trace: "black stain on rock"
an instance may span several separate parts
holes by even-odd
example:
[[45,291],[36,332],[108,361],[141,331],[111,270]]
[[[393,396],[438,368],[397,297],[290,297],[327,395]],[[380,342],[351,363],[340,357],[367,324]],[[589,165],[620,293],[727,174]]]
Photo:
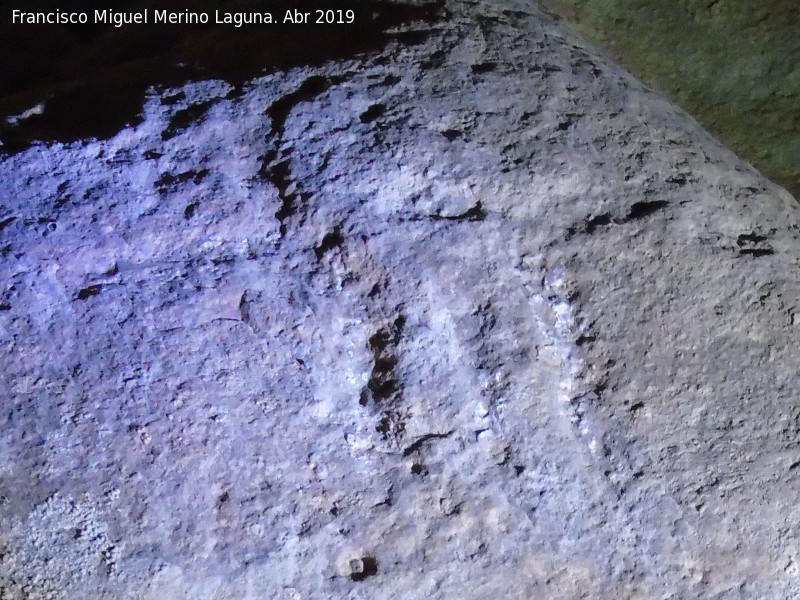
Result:
[[[0,121],[0,151],[11,154],[25,149],[36,141],[65,142],[90,138],[107,139],[125,126],[140,123],[143,101],[149,89],[159,90],[193,81],[217,79],[227,81],[239,90],[244,82],[265,74],[303,66],[317,66],[333,60],[347,59],[379,51],[392,41],[410,45],[430,34],[430,26],[446,17],[443,1],[404,3],[364,0],[351,0],[346,6],[356,14],[353,24],[282,24],[287,10],[304,9],[313,14],[318,9],[342,9],[340,3],[322,0],[312,5],[302,0],[277,0],[266,4],[252,0],[229,0],[223,3],[201,0],[192,4],[191,11],[209,13],[209,24],[157,25],[47,25],[45,35],[41,25],[12,24],[10,17],[0,20],[0,50],[4,66],[0,76],[0,116],[21,116]],[[58,7],[62,12],[79,11],[88,13],[92,22],[94,10],[112,9],[119,12],[150,10],[169,8],[147,0],[64,0]],[[270,12],[278,24],[236,27],[214,23],[216,9],[227,12]],[[203,115],[204,106],[187,108],[175,114],[166,137],[170,137]],[[25,10],[47,12],[53,8],[50,0],[34,0],[25,5]],[[178,103],[181,98],[171,96],[164,101]]]

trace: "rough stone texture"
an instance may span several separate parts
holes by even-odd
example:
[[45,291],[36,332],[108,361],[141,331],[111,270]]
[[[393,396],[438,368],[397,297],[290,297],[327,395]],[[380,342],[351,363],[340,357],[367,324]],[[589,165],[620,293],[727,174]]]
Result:
[[28,599],[521,599],[788,598],[798,596],[800,407],[797,401],[798,215],[796,201],[712,139],[690,117],[594,53],[567,28],[525,1],[446,2],[431,20],[405,23],[407,33],[364,55],[262,76],[240,90],[218,79],[150,93],[140,122],[105,140],[34,146],[0,161],[0,361],[0,599]]
[[540,0],[540,4],[568,18],[588,39],[597,44],[640,79],[658,88],[693,115],[716,136],[774,180],[785,186],[796,197],[800,197],[800,68],[800,5],[793,0],[576,0]]

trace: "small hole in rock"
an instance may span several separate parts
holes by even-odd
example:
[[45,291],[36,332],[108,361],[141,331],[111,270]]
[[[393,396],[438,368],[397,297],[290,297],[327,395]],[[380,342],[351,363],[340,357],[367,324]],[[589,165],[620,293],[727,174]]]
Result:
[[353,559],[349,561],[350,575],[350,579],[357,582],[362,581],[367,578],[376,574],[378,569],[378,564],[375,558],[369,556],[365,556],[358,559]]
[[485,63],[476,64],[472,65],[471,69],[474,74],[480,74],[490,72],[495,70],[497,66],[496,62],[483,62]]
[[385,113],[386,109],[386,106],[382,104],[374,104],[365,111],[360,115],[360,121],[363,123],[368,123],[373,121]]
[[587,220],[585,230],[588,234],[592,234],[598,227],[609,225],[611,222],[611,215],[606,213],[600,215],[594,216]]
[[641,202],[637,202],[631,205],[627,218],[627,220],[635,220],[645,218],[653,214],[666,207],[669,203],[666,201],[643,201]]
[[97,285],[91,285],[80,290],[77,295],[76,298],[80,300],[86,299],[90,297],[98,295],[100,292],[101,286]]
[[336,227],[325,235],[319,245],[314,250],[316,257],[319,259],[327,252],[341,245],[344,241],[340,227]]

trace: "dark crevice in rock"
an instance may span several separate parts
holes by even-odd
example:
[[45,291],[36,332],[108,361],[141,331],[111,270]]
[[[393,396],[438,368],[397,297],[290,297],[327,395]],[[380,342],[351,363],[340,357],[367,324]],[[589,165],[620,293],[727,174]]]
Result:
[[741,255],[750,255],[754,257],[761,257],[770,255],[774,254],[774,249],[766,247],[768,248],[744,248],[739,251]]
[[321,259],[327,252],[337,247],[341,246],[344,241],[341,231],[341,228],[337,226],[331,231],[324,236],[320,244],[314,249],[317,259]]
[[429,216],[433,220],[456,221],[468,221],[472,222],[485,220],[487,213],[480,202],[479,202],[463,213],[456,215],[441,215],[435,214]]
[[463,136],[463,133],[461,131],[454,129],[449,129],[441,132],[441,134],[449,141],[453,141]]
[[426,70],[431,70],[436,69],[442,66],[446,63],[449,53],[440,49],[433,52],[422,62],[421,67]]
[[161,134],[162,140],[167,140],[179,134],[192,124],[198,122],[206,115],[208,111],[217,101],[217,99],[207,101],[191,105],[183,109],[177,110],[171,118],[167,127]]
[[53,204],[54,209],[58,210],[72,201],[72,196],[69,194],[56,198]]
[[670,204],[665,201],[641,201],[631,205],[627,214],[623,217],[613,217],[611,213],[603,213],[589,217],[581,224],[570,227],[567,231],[567,240],[580,233],[591,235],[596,232],[599,228],[614,225],[623,225],[630,222],[644,219],[653,215]]
[[587,220],[585,227],[585,233],[592,234],[599,226],[605,226],[610,224],[612,220],[610,214],[605,213],[600,215],[592,217]]
[[546,74],[551,73],[557,73],[562,71],[561,67],[548,63],[544,63],[540,65],[538,64],[530,66],[530,72],[536,72],[541,71]]
[[558,123],[557,128],[560,131],[565,131],[569,129],[582,115],[577,113],[568,113],[564,115],[564,119]]
[[382,104],[374,104],[365,111],[360,115],[360,121],[363,123],[369,123],[375,120],[385,113],[386,109],[386,106]]
[[391,36],[399,42],[403,44],[411,46],[415,45],[419,45],[427,41],[433,32],[427,29],[421,30],[412,30],[402,31],[391,34]]
[[180,185],[189,181],[198,184],[211,172],[207,169],[203,169],[198,171],[192,170],[187,171],[176,174],[165,172],[155,181],[155,185],[160,194],[164,194],[175,190]]
[[290,164],[288,160],[285,160],[274,163],[268,161],[269,157],[265,157],[265,164],[261,170],[262,176],[273,184],[277,190],[279,199],[281,203],[275,214],[275,218],[280,222],[280,233],[282,237],[286,234],[287,228],[285,221],[296,211],[296,194],[290,176]]
[[412,465],[410,470],[412,474],[419,476],[423,478],[428,475],[429,471],[427,466],[423,463],[416,462],[412,464]]
[[497,67],[497,63],[493,62],[485,62],[483,63],[475,64],[471,66],[472,73],[477,74],[482,74],[494,71]]
[[748,234],[742,234],[737,237],[737,245],[741,247],[750,244],[755,244],[766,241],[767,237],[765,236],[754,233]]
[[373,366],[367,384],[362,390],[359,402],[362,406],[369,406],[380,407],[382,414],[375,429],[386,438],[392,438],[396,440],[405,432],[405,419],[399,406],[401,395],[401,385],[394,371],[398,361],[394,350],[401,339],[405,323],[404,315],[399,315],[391,324],[379,330],[371,336],[368,343],[373,356]]
[[[736,244],[738,245],[740,255],[749,255],[756,258],[774,254],[774,250],[767,242],[769,236],[754,232],[746,234],[740,234],[737,238]],[[775,234],[774,229],[769,234]]]
[[669,203],[666,201],[641,201],[633,204],[630,208],[628,214],[625,218],[625,222],[646,218],[666,207]]
[[161,97],[161,104],[168,106],[174,105],[186,99],[185,92],[179,90],[179,92]]
[[273,136],[272,147],[262,159],[261,176],[273,184],[277,190],[281,204],[275,215],[280,224],[279,229],[281,237],[285,236],[287,231],[286,220],[296,212],[299,198],[296,185],[291,178],[291,159],[288,152],[284,152],[283,139],[286,121],[294,108],[304,102],[310,101],[322,94],[336,82],[341,81],[341,77],[325,77],[316,75],[308,78],[295,90],[275,101],[266,111],[271,120]]
[[688,178],[686,174],[681,173],[669,177],[666,179],[667,183],[672,183],[681,186],[685,185],[688,181]]
[[196,212],[197,208],[199,207],[199,203],[195,202],[188,205],[184,210],[184,218],[188,220],[192,218]]
[[630,413],[634,414],[641,410],[644,406],[643,402],[640,401],[635,403],[630,406],[629,411]]
[[101,290],[101,285],[91,285],[81,289],[76,295],[75,298],[79,300],[83,300],[95,296],[99,294]]
[[[247,290],[241,296],[238,308],[240,316],[240,320],[246,324],[252,327],[251,321],[250,302]],[[298,361],[301,359],[297,359]]]
[[[446,18],[443,1],[410,4],[351,0],[345,8],[354,10],[357,19],[351,25],[327,24],[282,24],[285,11],[299,8],[296,1],[278,0],[265,5],[254,0],[229,0],[224,7],[209,0],[192,3],[191,11],[209,13],[209,25],[141,25],[118,27],[111,25],[50,25],[51,36],[39,35],[35,25],[12,24],[10,17],[0,20],[0,53],[4,58],[4,68],[0,76],[0,117],[20,115],[41,104],[42,108],[12,122],[0,119],[0,149],[7,154],[22,151],[36,141],[63,142],[91,138],[107,139],[126,126],[140,123],[143,101],[149,89],[163,89],[194,81],[217,79],[227,81],[237,89],[245,82],[268,73],[304,66],[313,66],[381,51],[388,43],[415,44],[428,38],[431,25]],[[129,12],[168,8],[145,0],[113,0],[105,3],[64,0],[59,9],[93,12],[95,8]],[[215,9],[233,12],[262,12],[268,9],[278,24],[237,27],[214,24]],[[181,122],[190,123],[202,116],[200,108],[176,116],[171,135],[179,131]],[[47,10],[51,3],[46,0],[34,0],[23,7],[28,11]],[[327,0],[321,0],[313,9],[343,8]],[[165,102],[180,102],[174,95]]]
[[307,79],[294,91],[284,96],[273,103],[267,111],[272,123],[272,127],[274,134],[280,138],[283,134],[286,120],[293,109],[299,104],[303,102],[312,100],[327,90],[334,82],[329,78],[321,76],[312,76]]
[[407,457],[420,450],[424,446],[434,440],[446,438],[452,435],[454,431],[448,431],[444,433],[433,433],[424,435],[420,437],[402,451],[403,457]]

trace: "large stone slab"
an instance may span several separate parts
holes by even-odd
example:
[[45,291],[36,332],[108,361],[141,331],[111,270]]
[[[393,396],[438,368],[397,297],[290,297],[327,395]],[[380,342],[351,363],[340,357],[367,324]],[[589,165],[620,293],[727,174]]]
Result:
[[218,78],[150,92],[139,122],[104,140],[34,145],[0,161],[0,409],[0,597],[9,599],[484,598],[784,598],[798,595],[798,409],[797,392],[798,221],[796,202],[704,132],[690,117],[595,53],[568,28],[526,2],[449,0],[425,18],[405,21],[381,48],[319,65],[276,71],[237,88]]

